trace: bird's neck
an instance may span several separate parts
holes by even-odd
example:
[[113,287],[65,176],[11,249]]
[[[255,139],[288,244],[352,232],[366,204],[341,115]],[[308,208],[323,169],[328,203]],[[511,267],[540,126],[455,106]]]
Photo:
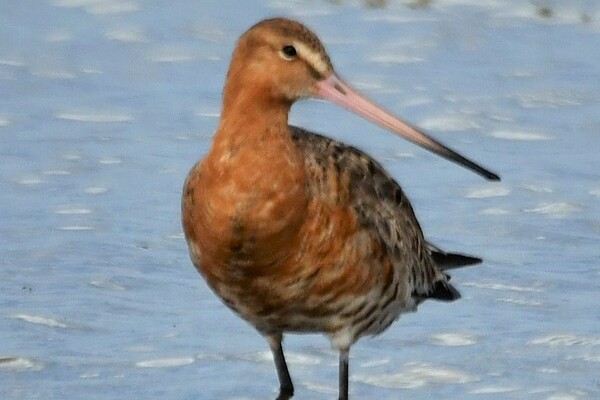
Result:
[[267,197],[272,195],[273,186],[282,191],[290,190],[292,185],[300,185],[304,189],[304,161],[292,138],[288,124],[289,103],[275,101],[266,96],[248,95],[243,91],[237,95],[225,95],[223,110],[218,128],[213,140],[211,149],[205,160],[206,166],[212,168],[219,174],[246,184],[246,189],[256,195],[260,192]]
[[[267,98],[258,96],[250,97],[241,93],[235,96],[226,96],[221,120],[210,151],[202,163],[201,185],[204,198],[196,202],[202,206],[201,218],[208,231],[203,234],[207,253],[217,253],[221,251],[230,251],[228,246],[237,249],[231,255],[255,264],[273,265],[274,260],[287,258],[286,243],[295,240],[306,212],[307,202],[304,161],[293,140],[287,124],[289,105],[284,103],[275,104]],[[211,238],[219,239],[211,243]]]
[[219,135],[228,134],[239,135],[238,141],[244,141],[257,139],[253,135],[277,134],[288,131],[288,116],[292,103],[288,100],[274,97],[269,87],[261,84],[258,80],[250,82],[240,79],[228,79],[224,91],[221,117],[218,131]]
[[241,104],[233,108],[223,112],[214,140],[213,145],[225,144],[226,146],[238,149],[243,147],[252,148],[259,147],[257,150],[263,149],[268,151],[268,145],[289,140],[288,114],[287,110],[278,110],[271,108],[259,108],[252,104],[245,105]]

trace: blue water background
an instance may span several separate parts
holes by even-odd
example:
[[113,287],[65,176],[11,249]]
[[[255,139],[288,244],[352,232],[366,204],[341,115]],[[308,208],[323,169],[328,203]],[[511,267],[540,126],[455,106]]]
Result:
[[[501,183],[491,183],[393,136],[335,106],[309,100],[293,107],[291,122],[356,145],[382,162],[408,193],[428,238],[444,248],[480,255],[486,263],[452,274],[464,298],[452,304],[427,303],[415,314],[405,315],[379,338],[362,340],[352,349],[351,394],[353,399],[525,399],[567,400],[600,399],[600,5],[595,1],[442,0],[377,2],[304,0],[286,1],[0,0],[0,399],[274,399],[278,386],[267,346],[258,334],[221,304],[190,264],[179,221],[180,190],[188,170],[206,152],[218,120],[221,89],[235,39],[252,24],[266,16],[281,15],[299,19],[313,28],[323,40],[340,75],[386,107],[503,176]],[[286,348],[298,399],[327,399],[337,397],[337,357],[322,336],[288,336]]]

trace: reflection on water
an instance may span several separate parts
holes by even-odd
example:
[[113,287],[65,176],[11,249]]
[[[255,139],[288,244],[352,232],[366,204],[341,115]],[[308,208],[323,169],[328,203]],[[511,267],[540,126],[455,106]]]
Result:
[[[528,3],[531,15],[544,19],[551,19],[556,17],[565,12],[570,13],[573,9],[564,9],[564,3],[557,3],[549,1],[531,1]],[[426,9],[436,5],[435,0],[406,0],[394,2],[387,0],[360,0],[359,4],[363,7],[369,9],[387,8],[392,5],[396,6],[400,4],[412,9]],[[593,22],[593,18],[592,14],[597,8],[593,3],[588,1],[578,5],[583,9],[578,10],[578,18],[581,23],[588,24]],[[332,4],[344,6],[356,3],[356,0],[323,0]],[[447,3],[441,0],[437,4],[443,6]],[[310,3],[314,0],[306,0],[306,3]],[[472,5],[476,5],[478,2],[472,2]],[[464,3],[468,5],[469,1]],[[568,4],[573,2],[565,2]]]
[[[390,0],[361,0],[360,3],[363,7],[368,8],[384,8],[390,4]],[[433,0],[407,0],[402,2],[404,4],[409,7],[414,8],[426,8],[431,4]],[[353,3],[353,1],[341,0],[326,0],[333,4],[340,5],[344,5],[349,3]]]

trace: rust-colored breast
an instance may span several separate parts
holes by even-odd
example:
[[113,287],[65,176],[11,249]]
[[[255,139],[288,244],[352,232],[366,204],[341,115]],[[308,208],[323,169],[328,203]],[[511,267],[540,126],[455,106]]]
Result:
[[233,155],[223,151],[212,153],[191,171],[185,186],[182,207],[184,229],[194,264],[225,303],[265,335],[286,332],[326,332],[338,346],[347,346],[365,334],[377,334],[389,326],[401,312],[416,308],[415,294],[424,293],[437,281],[445,278],[433,264],[414,213],[399,187],[382,169],[363,153],[323,137],[293,128],[293,135],[270,155],[270,163],[265,163],[265,149],[253,149],[247,153]]
[[297,157],[291,138],[275,135],[267,140],[249,131],[245,144],[230,140],[226,136],[216,137],[210,154],[191,170],[184,188],[182,203],[182,215],[184,230],[194,264],[206,279],[209,285],[227,304],[248,320],[270,290],[272,283],[284,268],[284,260],[289,259],[299,240],[299,232],[305,219],[308,206],[303,164]]

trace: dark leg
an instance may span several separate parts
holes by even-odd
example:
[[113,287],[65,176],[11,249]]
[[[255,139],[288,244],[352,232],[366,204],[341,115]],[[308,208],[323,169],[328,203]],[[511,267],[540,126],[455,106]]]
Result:
[[280,392],[276,400],[288,400],[293,396],[294,390],[292,382],[285,359],[282,347],[282,334],[277,335],[268,336],[268,341],[272,351],[277,373],[280,384]]
[[339,360],[339,400],[348,400],[348,392],[349,386],[348,382],[349,368],[349,349],[345,349],[340,351]]

